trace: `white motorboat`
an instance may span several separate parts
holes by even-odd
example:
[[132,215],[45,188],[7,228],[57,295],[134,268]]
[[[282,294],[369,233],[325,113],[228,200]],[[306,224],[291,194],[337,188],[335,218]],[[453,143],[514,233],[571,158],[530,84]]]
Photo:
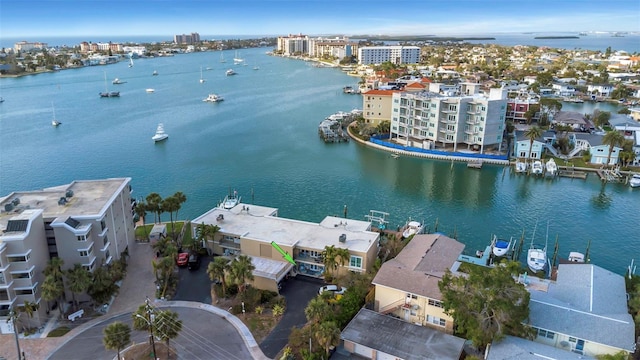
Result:
[[557,172],[558,168],[553,158],[550,158],[546,163],[545,165],[546,169],[545,175],[549,177],[553,177],[557,175]]
[[167,139],[168,138],[168,134],[164,132],[164,127],[162,123],[158,124],[155,135],[151,139],[155,141],[153,142],[159,142]]
[[237,191],[235,189],[232,194],[227,195],[220,205],[223,209],[231,209],[240,203],[241,199],[238,195]]
[[117,84],[122,84],[126,83],[126,81],[122,81],[118,78],[115,78],[112,82],[112,84],[119,85]]
[[539,160],[537,160],[533,162],[531,169],[531,173],[535,175],[539,175],[543,173],[543,169],[542,162]]
[[498,237],[494,235],[494,237],[492,243],[492,254],[498,257],[504,256],[508,253],[511,248],[512,242],[512,238],[508,241],[507,241],[503,239],[496,238]]
[[584,263],[585,261],[585,255],[579,252],[570,252],[568,257],[568,261],[571,262],[580,263]]
[[224,100],[225,99],[221,96],[216,94],[209,94],[207,98],[203,99],[204,102],[219,102]]
[[640,187],[640,174],[634,174],[629,180],[629,186],[633,188]]
[[232,69],[228,69],[226,72],[226,76],[229,76],[234,75],[237,73]]
[[420,222],[414,221],[409,221],[405,227],[405,228],[402,234],[403,238],[407,238],[413,235],[420,233],[422,230],[422,225]]
[[147,93],[151,93],[155,92],[155,89],[151,88],[148,88],[145,90]]
[[158,72],[154,70],[152,74],[153,76],[157,76],[158,74]]
[[516,161],[515,167],[515,171],[518,173],[522,173],[527,171],[527,163],[525,162]]
[[[527,264],[529,269],[534,273],[545,270],[547,265],[546,242],[544,248],[534,245],[535,229],[534,229],[530,249],[528,250],[527,257]],[[547,225],[547,237],[548,235],[548,223]]]

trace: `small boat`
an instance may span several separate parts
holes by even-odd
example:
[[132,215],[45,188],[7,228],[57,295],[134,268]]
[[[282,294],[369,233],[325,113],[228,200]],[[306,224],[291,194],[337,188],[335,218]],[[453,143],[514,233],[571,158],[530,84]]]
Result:
[[629,180],[629,186],[633,188],[640,187],[640,174],[634,174]]
[[533,162],[531,169],[531,173],[535,175],[539,175],[543,173],[543,169],[542,162],[539,160],[537,160]]
[[158,72],[154,70],[152,74],[153,76],[157,76],[158,74]]
[[407,238],[411,236],[422,232],[422,225],[420,222],[414,221],[409,221],[406,226],[402,234],[403,238]]
[[52,120],[52,126],[56,127],[60,125],[62,123],[58,121],[56,119],[55,113],[55,109],[52,102],[53,117]]
[[130,68],[133,67],[134,63],[133,65],[133,54],[132,52],[129,56],[130,60],[128,67]]
[[104,74],[105,88],[105,92],[103,92],[99,93],[100,97],[119,97],[120,95],[119,91],[109,91],[107,86],[107,82],[106,71]]
[[165,133],[164,128],[162,123],[158,124],[155,135],[151,138],[155,141],[153,142],[159,142],[167,139],[168,138],[168,134]]
[[234,75],[237,73],[232,69],[228,69],[226,72],[226,76],[229,76]]
[[258,65],[254,65],[253,70],[259,70],[260,69]]
[[527,171],[527,163],[525,162],[516,161],[515,168],[516,173],[523,173]]
[[205,79],[203,79],[202,72],[202,66],[200,69],[200,78],[199,82],[202,83],[206,82],[205,81]]
[[552,157],[546,163],[545,165],[546,169],[545,175],[549,177],[553,177],[557,175],[557,169],[558,171],[557,165]]
[[527,257],[527,264],[529,269],[534,273],[545,270],[547,264],[546,243],[544,248],[536,247],[533,242],[535,234],[535,227],[534,229],[530,249],[528,250]]
[[238,65],[239,64],[243,63],[244,61],[244,59],[240,58],[238,54],[238,51],[236,51],[235,54],[235,56],[233,60],[234,60],[234,64]]
[[585,255],[579,252],[570,252],[568,257],[568,261],[570,262],[579,263],[584,263],[585,261]]
[[145,90],[147,93],[151,93],[155,92],[155,89],[151,88],[148,88]]
[[112,82],[112,84],[117,84],[115,85],[122,84],[126,83],[126,81],[122,81],[118,78],[115,78]]
[[503,239],[496,238],[498,237],[494,235],[494,237],[492,243],[492,252],[494,256],[500,257],[506,255],[509,251],[511,247],[512,243],[512,238],[508,241],[507,241]]
[[207,98],[203,99],[204,102],[219,102],[224,100],[225,99],[221,96],[216,94],[209,94]]
[[235,189],[232,194],[227,195],[221,204],[222,209],[231,209],[240,203],[241,199],[238,195],[237,191]]

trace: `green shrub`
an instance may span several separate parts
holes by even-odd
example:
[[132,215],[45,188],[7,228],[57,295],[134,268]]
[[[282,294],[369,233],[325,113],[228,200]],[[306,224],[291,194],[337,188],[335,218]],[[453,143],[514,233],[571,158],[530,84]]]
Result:
[[51,331],[47,334],[47,337],[59,337],[63,336],[71,330],[70,328],[65,326],[61,326]]
[[262,304],[266,304],[268,303],[274,298],[278,296],[278,293],[272,291],[264,290],[261,293],[260,303]]

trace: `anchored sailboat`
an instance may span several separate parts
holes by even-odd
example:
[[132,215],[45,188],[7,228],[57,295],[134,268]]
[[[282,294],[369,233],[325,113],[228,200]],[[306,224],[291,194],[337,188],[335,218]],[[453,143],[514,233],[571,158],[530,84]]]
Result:
[[56,120],[55,109],[53,102],[52,103],[52,107],[53,115],[52,122],[52,126],[56,127],[60,125],[62,123]]
[[[548,230],[549,222],[547,225],[547,236],[544,248],[535,247],[534,242],[535,232],[536,228],[534,226],[534,231],[532,237],[530,248],[527,255],[527,264],[530,270],[535,273],[545,270],[547,262],[547,253],[546,255],[547,248],[548,234]],[[536,225],[537,228],[537,222]]]
[[203,79],[202,71],[202,67],[200,67],[200,78],[199,82],[202,83],[206,82],[205,81],[205,79]]

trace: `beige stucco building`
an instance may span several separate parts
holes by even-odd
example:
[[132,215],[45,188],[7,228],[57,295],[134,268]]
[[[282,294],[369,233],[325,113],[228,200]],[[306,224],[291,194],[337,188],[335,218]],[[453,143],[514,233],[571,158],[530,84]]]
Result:
[[64,261],[63,272],[78,263],[93,273],[96,267],[107,265],[119,258],[134,238],[134,229],[130,182],[130,177],[99,180],[77,181],[68,184],[36,191],[14,192],[0,199],[0,333],[14,332],[6,321],[9,310],[23,305],[25,301],[40,304],[40,308],[30,321],[24,315],[20,321],[29,322],[29,326],[41,326],[41,320],[46,320],[46,312],[49,307],[42,301],[40,287],[44,280],[43,271],[51,258],[58,257]]
[[[314,223],[278,217],[278,209],[267,207],[239,203],[228,210],[223,206],[216,207],[192,221],[194,234],[198,225],[203,223],[218,226],[219,230],[212,240],[207,240],[207,247],[211,253],[224,256],[246,255],[252,257],[252,263],[255,267],[253,287],[277,291],[279,283],[288,275],[301,275],[319,278],[324,278],[325,270],[322,254],[328,245],[349,250],[350,257],[344,265],[340,264],[333,273],[343,274],[349,271],[356,272],[366,272],[372,268],[379,249],[379,233],[371,231],[371,222],[327,216],[319,223]],[[272,243],[291,256],[296,264],[288,262]]]
[[443,312],[442,295],[437,285],[448,268],[455,272],[459,265],[458,258],[464,248],[464,244],[441,234],[417,234],[395,258],[384,263],[372,282],[375,287],[375,310],[383,314],[390,314],[411,323],[423,326],[428,326],[450,334],[453,333],[453,318]]
[[363,100],[363,115],[365,123],[376,126],[383,121],[391,121],[392,115],[392,97],[394,93],[400,91],[394,90],[381,90],[373,89],[375,90],[370,90],[362,94]]

